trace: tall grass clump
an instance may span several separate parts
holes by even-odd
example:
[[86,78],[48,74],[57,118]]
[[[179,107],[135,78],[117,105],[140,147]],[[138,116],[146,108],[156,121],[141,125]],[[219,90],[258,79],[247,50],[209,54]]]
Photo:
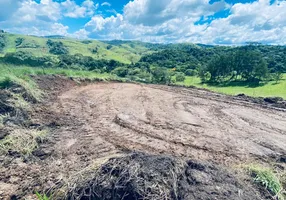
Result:
[[262,167],[260,166],[253,165],[248,167],[249,172],[250,172],[252,177],[253,177],[254,182],[268,190],[272,196],[276,199],[281,200],[285,200],[285,191],[284,191],[282,183],[280,179],[281,177],[271,169],[269,168]]
[[49,131],[45,130],[40,130],[18,129],[14,129],[11,133],[2,140],[0,140],[0,155],[4,155],[11,151],[19,153],[21,155],[26,156],[31,155],[31,154],[34,150],[38,148],[38,142],[39,142],[43,141],[46,137]]
[[29,95],[30,96],[34,98],[35,100],[40,101],[42,97],[43,93],[42,92],[38,87],[36,83],[31,79],[30,75],[34,75],[34,70],[30,69],[24,67],[23,69],[17,68],[15,68],[12,66],[0,64],[0,89],[8,89],[15,85],[17,85],[23,87]]

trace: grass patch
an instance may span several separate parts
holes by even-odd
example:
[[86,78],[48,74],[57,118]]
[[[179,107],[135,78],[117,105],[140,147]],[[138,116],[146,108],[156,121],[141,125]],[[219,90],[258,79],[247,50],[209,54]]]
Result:
[[7,89],[13,86],[14,85],[18,85],[24,88],[28,95],[34,98],[35,100],[40,101],[43,95],[42,91],[38,88],[36,83],[31,79],[29,75],[32,74],[31,71],[26,68],[20,70],[9,65],[0,65],[0,88],[3,89]]
[[38,130],[18,129],[14,129],[11,133],[2,140],[0,142],[0,153],[1,155],[5,155],[10,151],[16,152],[24,156],[26,156],[31,155],[31,154],[34,150],[38,148],[38,141],[43,141],[46,137],[49,131],[45,130]]
[[36,195],[38,199],[39,200],[50,200],[50,196],[49,198],[46,194],[43,194],[43,195],[37,192],[36,191]]
[[3,128],[4,126],[4,120],[8,117],[10,116],[8,115],[0,115],[0,128]]
[[279,200],[285,200],[285,193],[281,179],[281,174],[280,176],[277,172],[276,174],[272,169],[256,165],[253,165],[248,167],[249,172],[250,172],[252,177],[253,177],[254,182],[268,190],[271,194],[272,195]]
[[222,86],[224,85],[215,85],[201,84],[201,81],[199,77],[195,77],[187,76],[184,82],[177,82],[176,84],[180,85],[189,86],[195,86],[199,88],[203,88],[208,89],[215,92],[227,94],[231,95],[235,95],[243,93],[250,96],[259,97],[264,97],[277,96],[286,99],[286,75],[285,73],[283,78],[277,85],[275,81],[271,81],[269,82],[256,87],[254,87],[250,84],[233,84]]
[[21,94],[19,94],[11,93],[13,98],[12,97],[9,101],[13,107],[27,111],[28,111],[32,108],[31,107],[30,103],[29,103],[23,98]]

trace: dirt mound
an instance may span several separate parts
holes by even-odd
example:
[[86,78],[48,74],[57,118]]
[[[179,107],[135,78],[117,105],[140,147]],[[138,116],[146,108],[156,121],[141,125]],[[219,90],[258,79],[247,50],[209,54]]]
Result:
[[34,76],[33,78],[41,89],[46,92],[46,94],[48,101],[51,101],[58,97],[57,96],[57,95],[77,85],[77,84],[72,78],[68,78],[63,76],[57,75],[44,75],[40,76]]
[[280,97],[264,97],[266,98],[260,97],[254,97],[248,96],[244,94],[238,94],[237,97],[246,101],[251,102],[258,104],[269,106],[280,108],[286,109],[286,100]]
[[70,185],[77,185],[69,191],[67,199],[80,199],[121,200],[146,199],[150,200],[167,199],[172,199],[177,200],[182,199],[186,200],[197,199],[228,199],[248,199],[250,200],[261,199],[261,197],[257,196],[255,190],[242,184],[231,174],[221,167],[206,163],[191,160],[186,162],[180,159],[171,156],[157,155],[150,155],[142,153],[133,153],[123,157],[109,159],[111,160],[104,164],[98,170],[87,173],[80,178],[73,181],[76,181]]

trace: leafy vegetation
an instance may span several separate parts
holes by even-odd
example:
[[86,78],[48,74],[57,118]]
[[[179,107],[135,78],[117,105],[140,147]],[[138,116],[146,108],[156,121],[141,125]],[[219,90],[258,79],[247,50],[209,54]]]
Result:
[[47,44],[49,48],[49,52],[56,55],[68,54],[68,50],[63,44],[61,41],[57,42],[58,41],[53,41],[49,39],[47,42]]
[[36,195],[38,199],[39,200],[50,200],[50,196],[49,198],[46,194],[43,194],[43,195],[37,192],[36,191]]
[[5,38],[4,34],[1,33],[0,36],[0,52],[4,50],[3,49],[5,46]]

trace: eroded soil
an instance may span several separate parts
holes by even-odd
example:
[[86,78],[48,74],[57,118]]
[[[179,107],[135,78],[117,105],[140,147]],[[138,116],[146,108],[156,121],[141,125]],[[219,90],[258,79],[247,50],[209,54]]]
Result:
[[202,90],[171,87],[167,86],[134,84],[126,83],[96,83],[83,86],[78,86],[71,81],[61,87],[60,82],[56,88],[47,87],[47,83],[40,82],[40,86],[49,92],[53,92],[51,100],[38,108],[34,115],[34,123],[43,123],[53,128],[48,143],[43,145],[38,159],[24,163],[18,159],[14,160],[5,166],[0,172],[1,179],[0,186],[9,191],[9,195],[14,194],[20,198],[32,198],[31,193],[36,190],[43,191],[56,187],[95,163],[98,160],[132,151],[139,151],[147,153],[171,155],[215,163],[222,166],[227,167],[248,162],[277,160],[286,153],[286,113],[284,109],[271,108],[244,101],[239,98],[218,94]]

